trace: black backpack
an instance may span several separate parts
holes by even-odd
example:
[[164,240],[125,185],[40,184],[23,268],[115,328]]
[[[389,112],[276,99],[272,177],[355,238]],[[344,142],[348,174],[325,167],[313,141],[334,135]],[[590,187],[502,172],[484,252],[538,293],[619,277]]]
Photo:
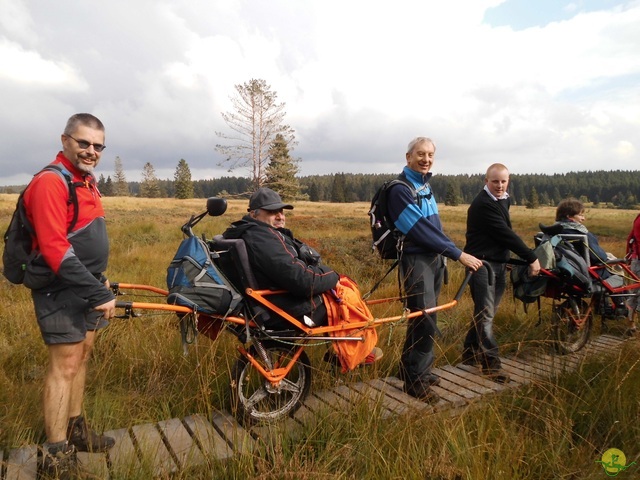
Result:
[[415,189],[411,183],[404,174],[401,174],[395,179],[384,182],[374,194],[368,214],[370,218],[370,225],[372,237],[372,251],[377,252],[382,259],[397,259],[402,247],[404,236],[394,225],[388,214],[387,205],[387,197],[389,189],[393,186],[399,184],[406,185],[410,190],[419,207],[421,199],[419,198]]
[[[34,230],[27,217],[23,199],[26,188],[20,193],[15,209],[8,227],[4,235],[3,266],[3,274],[11,283],[20,284],[24,283],[25,272],[28,264],[37,256],[38,252],[32,252],[32,238],[34,234]],[[62,166],[58,164],[51,164],[44,167],[37,175],[45,171],[52,171],[57,173],[65,182],[68,188],[69,196],[67,201],[68,205],[73,205],[74,211],[72,220],[66,232],[71,232],[77,223],[78,215],[78,202],[75,188],[79,185],[83,185],[82,181],[74,184],[72,174]]]

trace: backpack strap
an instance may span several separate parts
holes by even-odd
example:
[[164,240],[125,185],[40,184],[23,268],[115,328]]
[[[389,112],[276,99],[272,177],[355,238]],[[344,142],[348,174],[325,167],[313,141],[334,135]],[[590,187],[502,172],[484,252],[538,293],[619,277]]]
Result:
[[76,188],[86,184],[83,182],[73,182],[73,175],[65,168],[59,164],[49,164],[42,169],[39,173],[46,171],[54,172],[60,176],[62,180],[64,180],[68,190],[69,195],[67,201],[67,205],[73,205],[73,218],[67,229],[67,233],[71,233],[77,222],[79,211],[78,204],[79,204],[77,196]]

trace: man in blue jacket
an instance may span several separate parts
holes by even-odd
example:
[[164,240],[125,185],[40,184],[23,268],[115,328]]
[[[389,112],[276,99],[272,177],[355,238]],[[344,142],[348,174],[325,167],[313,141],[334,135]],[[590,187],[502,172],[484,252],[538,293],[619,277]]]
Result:
[[[466,267],[476,270],[482,265],[481,261],[469,254],[462,252],[443,232],[437,205],[429,184],[435,153],[435,144],[430,138],[418,137],[409,143],[406,155],[406,164],[402,173],[417,191],[417,199],[407,185],[397,184],[391,187],[388,194],[388,211],[396,227],[405,237],[403,250],[400,257],[400,272],[406,297],[406,307],[413,312],[436,306],[445,272],[445,257],[458,261]],[[430,372],[434,361],[433,348],[433,337],[436,331],[436,314],[418,316],[409,320],[400,365],[400,376],[404,383],[404,391],[413,397],[434,403],[440,398],[430,387],[439,383],[439,378]]]

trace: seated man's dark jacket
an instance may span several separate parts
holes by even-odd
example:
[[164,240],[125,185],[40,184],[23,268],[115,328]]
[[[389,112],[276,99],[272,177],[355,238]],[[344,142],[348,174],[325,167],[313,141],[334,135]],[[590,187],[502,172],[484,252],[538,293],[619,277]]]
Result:
[[246,245],[250,263],[259,289],[287,290],[290,294],[269,296],[269,300],[296,318],[306,315],[313,317],[313,312],[324,305],[320,294],[335,288],[340,276],[330,268],[320,262],[320,255],[310,247],[294,238],[290,230],[283,228],[276,229],[247,215],[242,220],[235,222],[223,234],[224,238],[233,239],[242,238]]

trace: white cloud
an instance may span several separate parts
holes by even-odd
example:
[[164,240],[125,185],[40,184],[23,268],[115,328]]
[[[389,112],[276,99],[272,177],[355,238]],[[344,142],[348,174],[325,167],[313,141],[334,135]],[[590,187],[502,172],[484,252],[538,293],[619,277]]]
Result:
[[476,173],[495,161],[506,163],[514,173],[638,168],[640,49],[640,1],[616,2],[609,9],[583,13],[579,1],[572,6],[574,17],[524,29],[492,27],[482,22],[486,9],[504,3],[500,0],[455,0],[450,2],[301,0],[247,1],[204,1],[76,2],[60,0],[52,10],[44,0],[0,0],[0,86],[7,103],[0,113],[0,131],[12,140],[0,145],[0,158],[22,158],[8,167],[0,184],[17,175],[30,175],[56,153],[59,133],[67,117],[77,111],[93,111],[105,121],[109,147],[102,168],[112,165],[113,156],[120,155],[130,178],[136,177],[149,160],[158,172],[173,171],[180,158],[186,158],[193,172],[219,174],[215,132],[227,129],[219,114],[230,110],[235,85],[263,77],[286,105],[287,121],[296,131],[299,144],[293,154],[302,157],[302,173],[330,173],[338,171],[396,171],[402,166],[405,144],[416,135],[431,135],[438,143],[437,173]]

